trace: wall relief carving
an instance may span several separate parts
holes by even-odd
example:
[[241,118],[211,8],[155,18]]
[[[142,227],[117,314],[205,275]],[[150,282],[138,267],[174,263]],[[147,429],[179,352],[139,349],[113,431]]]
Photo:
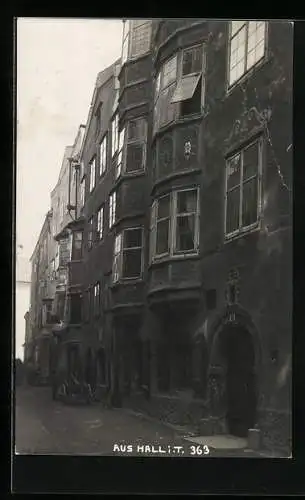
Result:
[[265,108],[260,112],[254,105],[252,108],[246,109],[239,119],[235,120],[235,121],[229,135],[225,141],[224,140],[226,148],[228,148],[234,143],[246,139],[249,134],[253,133],[258,130],[263,128],[267,125],[271,118],[272,113],[270,108]]

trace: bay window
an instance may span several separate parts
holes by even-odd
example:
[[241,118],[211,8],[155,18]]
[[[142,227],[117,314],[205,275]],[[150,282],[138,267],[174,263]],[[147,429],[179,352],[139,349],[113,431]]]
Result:
[[124,229],[121,233],[116,236],[114,245],[113,266],[113,282],[116,282],[120,279],[137,279],[141,277],[142,273],[143,249],[143,228],[138,227],[136,228],[132,228]]
[[183,254],[197,254],[199,249],[199,188],[190,188],[172,192],[155,200],[152,206],[150,236],[150,256],[152,260],[166,255],[171,256]]
[[227,159],[226,166],[226,192],[225,215],[225,232],[226,236],[230,236],[245,230],[250,229],[257,224],[259,216],[260,198],[260,183],[262,167],[262,139],[259,138],[236,153]]
[[150,50],[151,38],[151,30],[152,20],[144,20],[128,20],[124,22],[123,33],[122,60],[122,65],[129,59],[136,58],[146,53]]
[[82,258],[82,238],[83,234],[82,231],[75,231],[73,232],[72,247],[72,254],[71,259],[74,260],[81,260]]
[[98,239],[102,239],[103,238],[104,220],[104,208],[103,206],[98,210],[97,217],[97,237]]
[[109,197],[109,228],[111,228],[114,224],[116,220],[116,193],[115,191],[111,193]]
[[201,113],[204,97],[204,50],[202,44],[182,50],[166,61],[161,68],[155,80],[154,111],[154,132],[178,118]]
[[106,134],[103,138],[101,143],[100,144],[100,168],[99,172],[100,176],[103,175],[106,170],[107,166],[107,136]]
[[266,21],[249,21],[239,20],[237,21],[231,21],[230,32],[230,38],[229,45],[230,49],[229,56],[229,85],[231,85],[241,78],[246,72],[264,57],[266,45]]
[[89,177],[90,183],[90,192],[92,192],[95,186],[96,178],[96,161],[95,156],[90,163],[89,166],[89,171],[90,179]]

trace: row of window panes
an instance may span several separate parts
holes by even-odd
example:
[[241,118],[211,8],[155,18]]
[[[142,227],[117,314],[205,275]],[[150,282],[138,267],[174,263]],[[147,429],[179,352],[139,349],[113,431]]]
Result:
[[130,228],[124,230],[116,236],[114,244],[113,265],[113,281],[114,283],[120,280],[121,278],[126,279],[137,279],[141,277],[143,272],[143,228],[139,227],[137,228]]
[[129,20],[124,22],[123,33],[122,58],[122,64],[124,64],[128,58],[135,58],[140,56],[146,53],[150,50],[151,38],[151,29],[152,21],[148,20]]
[[147,126],[147,121],[143,118],[138,118],[134,120],[130,120],[124,128],[119,133],[118,153],[115,176],[117,179],[121,174],[123,169],[127,173],[139,172],[145,168],[146,152]]
[[[160,128],[175,120],[176,117],[183,117],[200,113],[204,104],[205,53],[202,44],[183,50],[166,61],[161,68],[155,79],[154,133]],[[229,68],[229,86],[234,83],[259,61],[264,57],[266,44],[266,21],[232,21],[230,33]]]
[[[103,238],[104,232],[104,206],[101,206],[98,211],[95,217],[93,216],[89,219],[88,224],[88,248],[91,249],[94,243],[94,234],[97,236],[95,241],[99,241]],[[109,229],[113,226],[116,220],[116,193],[115,191],[110,194],[109,199]],[[94,222],[96,216],[96,230],[94,227]]]

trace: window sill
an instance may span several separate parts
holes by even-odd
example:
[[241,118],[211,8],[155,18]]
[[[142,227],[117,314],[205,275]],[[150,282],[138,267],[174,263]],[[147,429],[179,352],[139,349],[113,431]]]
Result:
[[169,181],[173,179],[178,178],[192,174],[197,174],[201,172],[201,168],[192,168],[188,169],[182,170],[178,172],[176,171],[159,179],[155,181],[154,182],[151,192],[151,194],[153,194],[156,188],[160,185]]
[[115,282],[116,283],[112,283],[108,286],[112,289],[117,287],[121,285],[133,285],[141,283],[143,283],[143,276],[141,276],[137,278],[122,278]]
[[200,121],[206,116],[206,112],[204,108],[200,112],[195,114],[183,117],[180,117],[161,127],[155,132],[153,133],[152,144],[153,145],[156,139],[157,139],[165,133],[171,130],[176,127],[182,126],[185,124],[191,123],[193,122]]
[[239,239],[249,234],[251,234],[260,230],[261,229],[261,225],[259,221],[249,226],[241,229],[233,233],[226,235],[225,236],[224,242],[225,244]]
[[131,172],[123,172],[123,173],[119,175],[119,177],[115,179],[114,184],[114,188],[116,188],[125,180],[144,176],[146,172],[145,168],[140,170]]
[[231,95],[236,89],[238,87],[242,84],[248,79],[252,77],[254,73],[271,61],[271,58],[267,52],[257,63],[250,68],[237,80],[230,85],[227,81],[227,87],[226,92],[224,98],[225,98]]
[[182,261],[190,259],[194,259],[196,260],[201,258],[199,252],[198,250],[198,252],[172,255],[171,256],[167,255],[161,256],[160,258],[156,258],[149,264],[148,268],[156,267],[159,265],[165,264],[166,263],[170,263],[174,261]]
[[149,50],[144,53],[137,56],[129,57],[127,58],[121,66],[120,72],[119,72],[118,77],[120,80],[122,72],[122,71],[126,66],[126,65],[134,63],[146,58],[147,57],[151,54],[151,47]]

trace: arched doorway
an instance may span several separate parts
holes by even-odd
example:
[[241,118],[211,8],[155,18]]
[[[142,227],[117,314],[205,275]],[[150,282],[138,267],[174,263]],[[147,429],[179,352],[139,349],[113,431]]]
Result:
[[212,388],[216,387],[216,391],[218,398],[212,398],[211,405],[212,413],[217,416],[221,415],[225,421],[227,432],[230,434],[242,437],[247,436],[248,429],[254,427],[256,420],[257,398],[257,392],[255,370],[255,349],[251,333],[242,325],[236,324],[225,324],[220,332],[214,344],[210,368],[210,380],[212,380]]

